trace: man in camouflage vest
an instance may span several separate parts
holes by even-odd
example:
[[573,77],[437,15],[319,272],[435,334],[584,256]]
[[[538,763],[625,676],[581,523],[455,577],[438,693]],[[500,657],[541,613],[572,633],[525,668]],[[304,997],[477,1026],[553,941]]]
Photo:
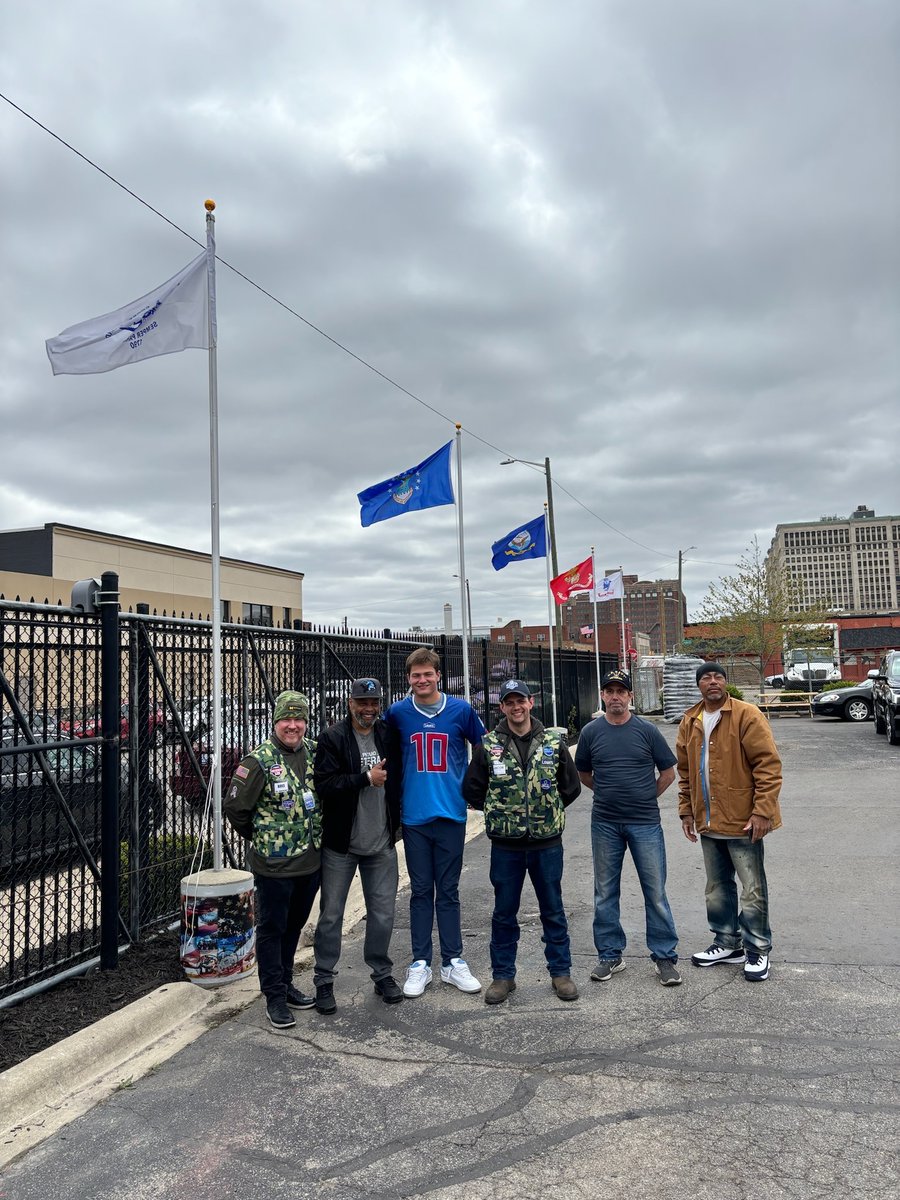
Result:
[[547,965],[553,989],[561,1000],[577,1000],[578,989],[571,977],[571,956],[567,923],[562,897],[564,809],[580,795],[581,784],[563,734],[548,730],[532,715],[534,701],[527,683],[514,679],[503,682],[498,696],[502,716],[493,732],[486,735],[481,746],[476,747],[464,780],[463,795],[470,806],[484,811],[486,832],[491,842],[490,877],[495,894],[490,947],[493,981],[485,995],[486,1004],[501,1004],[515,988],[516,955],[520,932],[517,916],[526,873],[531,879],[539,905]]
[[237,832],[250,841],[246,860],[254,875],[257,908],[256,941],[260,988],[266,998],[268,1020],[275,1029],[289,1028],[296,1023],[291,1009],[311,1009],[316,1002],[293,985],[294,959],[300,935],[312,909],[320,884],[321,810],[313,782],[314,744],[305,737],[309,711],[308,699],[300,692],[284,691],[276,698],[271,736],[243,759],[235,772],[225,798],[224,813]]

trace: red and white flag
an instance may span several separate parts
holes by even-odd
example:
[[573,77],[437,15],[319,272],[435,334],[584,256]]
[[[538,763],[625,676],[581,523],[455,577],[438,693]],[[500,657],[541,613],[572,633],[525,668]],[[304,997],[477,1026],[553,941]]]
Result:
[[562,604],[573,594],[590,590],[593,586],[593,573],[592,556],[588,558],[573,568],[552,579],[549,586],[557,604]]

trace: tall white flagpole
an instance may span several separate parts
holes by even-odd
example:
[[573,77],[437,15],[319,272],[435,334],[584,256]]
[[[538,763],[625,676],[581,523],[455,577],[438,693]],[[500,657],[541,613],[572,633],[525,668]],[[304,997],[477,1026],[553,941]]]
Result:
[[223,865],[222,834],[222,772],[221,749],[222,734],[221,625],[220,576],[218,415],[217,392],[217,366],[216,345],[217,337],[215,275],[215,201],[206,200],[209,356],[210,479],[211,511],[212,671],[213,739],[212,752],[213,806],[213,870],[221,870]]
[[624,600],[624,575],[621,563],[619,569],[621,579],[620,610],[621,632],[622,666],[622,670],[628,671],[629,667],[627,659],[625,631]]
[[555,598],[550,588],[551,577],[550,570],[550,551],[552,547],[548,516],[548,507],[545,502],[544,507],[545,529],[545,538],[549,552],[545,555],[547,575],[548,612],[548,634],[550,649],[551,681],[552,697],[552,713],[554,726],[558,725],[557,715],[554,646],[555,613],[554,610]]
[[464,695],[467,702],[471,703],[469,668],[469,625],[467,617],[466,575],[464,541],[462,471],[461,438],[461,424],[456,422],[457,499],[458,549],[458,563],[460,588]]
[[595,654],[598,702],[597,709],[601,708],[601,681],[599,647],[599,633],[597,599],[597,576],[595,556],[595,549],[592,545],[591,550],[593,586],[593,611]]

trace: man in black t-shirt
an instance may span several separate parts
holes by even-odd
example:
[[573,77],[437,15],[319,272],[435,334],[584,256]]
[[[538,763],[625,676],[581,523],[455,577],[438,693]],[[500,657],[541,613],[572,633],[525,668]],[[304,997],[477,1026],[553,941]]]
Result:
[[677,967],[677,935],[666,893],[666,851],[657,800],[674,781],[676,759],[657,727],[631,712],[632,686],[628,672],[613,670],[604,675],[600,691],[606,712],[582,729],[574,760],[583,784],[594,789],[591,826],[594,873],[594,940],[599,959],[590,979],[604,982],[626,968],[622,956],[627,942],[620,918],[621,872],[626,849],[631,853],[645,900],[646,939],[660,982],[667,987],[682,983]]

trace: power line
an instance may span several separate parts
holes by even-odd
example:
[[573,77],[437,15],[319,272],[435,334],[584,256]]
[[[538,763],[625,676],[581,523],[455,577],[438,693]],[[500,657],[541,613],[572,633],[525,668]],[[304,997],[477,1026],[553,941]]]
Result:
[[[455,420],[430,404],[361,356],[269,291],[227,260],[216,254],[217,261],[263,295],[371,372],[443,421],[455,426]],[[175,222],[66,140],[4,94],[0,92],[0,98],[19,113],[133,199],[200,248],[206,245]],[[616,527],[582,501],[556,479],[555,487],[564,493],[588,514],[624,539],[658,557],[665,558],[664,553],[647,546]],[[464,431],[475,440],[498,453],[518,462],[522,461],[466,426]]]

